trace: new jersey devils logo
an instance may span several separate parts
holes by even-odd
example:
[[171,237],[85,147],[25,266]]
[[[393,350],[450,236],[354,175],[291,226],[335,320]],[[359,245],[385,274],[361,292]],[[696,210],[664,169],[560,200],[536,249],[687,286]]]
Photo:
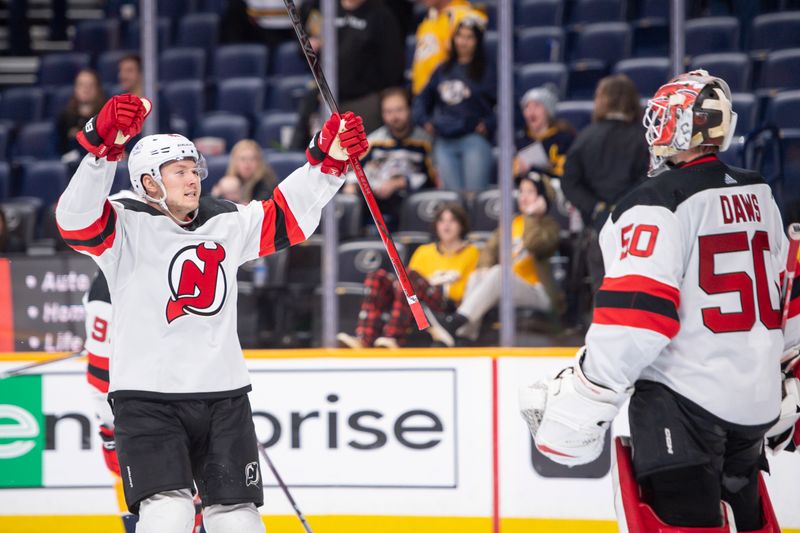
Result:
[[187,314],[209,316],[218,313],[224,304],[227,290],[226,278],[222,263],[226,255],[224,248],[218,243],[211,242],[183,248],[174,256],[169,266],[168,279],[172,296],[166,307],[167,323]]

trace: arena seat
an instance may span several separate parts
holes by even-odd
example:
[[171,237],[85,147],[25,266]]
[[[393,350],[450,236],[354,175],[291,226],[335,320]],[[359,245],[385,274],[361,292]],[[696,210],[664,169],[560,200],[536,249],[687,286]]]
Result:
[[165,85],[162,91],[162,96],[165,102],[165,106],[170,115],[179,117],[186,121],[189,131],[193,131],[197,120],[205,111],[206,106],[204,85],[202,81],[198,80],[174,81]]
[[56,137],[54,121],[24,122],[17,135],[13,149],[13,156],[14,160],[19,161],[27,159],[42,160],[56,158],[58,154],[55,147]]
[[519,64],[525,64],[563,61],[565,53],[565,35],[563,29],[559,27],[535,27],[523,29],[518,32],[515,50],[515,62]]
[[0,161],[0,201],[4,201],[8,199],[11,193],[11,179],[10,168],[8,163],[4,161]]
[[557,88],[560,98],[565,97],[567,91],[568,79],[568,72],[566,66],[562,63],[534,63],[536,64],[525,65],[517,69],[515,75],[515,101],[517,101],[528,89],[541,86],[547,83],[551,83]]
[[[272,55],[272,66],[271,71],[273,75],[282,77],[308,74],[309,68],[307,63],[297,42],[291,41],[279,44]],[[410,66],[409,62],[406,67]]]
[[[174,33],[171,27],[171,23],[169,19],[165,17],[159,17],[157,21],[156,35],[157,37],[157,50],[165,50],[172,46],[172,37]],[[137,54],[141,46],[140,41],[140,20],[137,18],[128,23],[124,35],[124,48]]]
[[529,28],[539,26],[561,26],[564,21],[564,6],[565,2],[562,0],[517,0],[515,3],[515,25],[519,28]]
[[746,53],[730,52],[729,53],[709,54],[696,56],[691,60],[690,69],[702,69],[706,70],[711,74],[723,78],[728,84],[732,92],[742,92],[749,91],[751,86],[751,61]]
[[266,46],[258,44],[232,44],[219,47],[214,50],[213,61],[213,75],[218,80],[223,80],[242,77],[266,77],[268,61],[268,50]]
[[400,218],[399,231],[409,231],[430,232],[436,211],[443,205],[449,203],[457,203],[463,206],[463,202],[459,194],[455,191],[437,190],[422,190],[411,195],[404,201]]
[[626,4],[624,0],[574,0],[571,11],[570,22],[573,25],[593,24],[603,22],[615,22],[624,20],[625,16]]
[[669,58],[634,58],[622,60],[616,64],[613,71],[614,73],[627,75],[635,84],[640,95],[648,97],[654,95],[658,88],[670,79],[671,66],[671,62]]
[[224,139],[226,146],[226,151],[229,152],[233,145],[240,140],[248,137],[249,131],[249,126],[248,119],[243,116],[225,113],[213,112],[202,117],[198,123],[194,136],[197,137],[218,137]]
[[764,57],[769,51],[800,47],[800,11],[789,11],[758,15],[753,20],[750,35],[749,49],[754,53]]
[[213,50],[217,45],[219,39],[220,17],[213,13],[188,13],[190,14],[180,16],[176,44],[182,47],[198,47],[203,48],[208,51]]
[[163,83],[168,82],[190,80],[204,80],[206,67],[206,56],[205,52],[202,48],[192,47],[187,47],[183,48],[170,48],[162,52],[159,59],[159,80]]
[[108,50],[115,50],[119,45],[119,41],[120,29],[119,20],[114,18],[107,18],[96,20],[85,20],[78,23],[75,28],[74,45],[74,50],[91,54],[96,55]]
[[55,86],[72,85],[75,77],[81,69],[89,67],[90,63],[90,55],[80,52],[67,52],[65,53],[55,53],[42,56],[39,67],[38,78],[38,84],[41,86]]
[[252,121],[264,108],[266,93],[266,85],[263,78],[255,77],[235,78],[220,80],[217,88],[216,109],[219,111],[242,115]]
[[277,112],[265,112],[259,118],[256,125],[254,139],[264,148],[287,148],[282,144],[282,139],[287,128],[293,129],[297,123],[298,119],[297,113]]
[[738,19],[734,17],[704,17],[686,21],[685,33],[686,55],[693,56],[711,53],[734,52],[739,50],[740,28]]
[[[389,271],[393,271],[390,259],[383,244],[380,240],[364,239],[341,244],[338,249],[339,282],[348,283],[362,283],[367,274],[382,268]],[[405,263],[406,257],[405,248],[402,244],[396,243],[397,253]]]
[[47,206],[57,201],[60,195],[66,187],[68,179],[65,165],[57,160],[55,161],[37,161],[24,165],[22,172],[22,177],[20,187],[20,196],[32,197],[40,199],[43,206]]
[[302,75],[300,76],[291,76],[281,77],[273,81],[270,86],[267,109],[291,112],[297,111],[300,101],[308,92],[310,83],[313,78],[309,75]]
[[768,53],[762,69],[758,87],[759,89],[772,92],[782,90],[800,88],[800,48],[781,50]]
[[295,152],[272,152],[268,153],[267,160],[275,172],[279,182],[287,177],[298,168],[304,165],[307,161],[305,153],[301,151]]

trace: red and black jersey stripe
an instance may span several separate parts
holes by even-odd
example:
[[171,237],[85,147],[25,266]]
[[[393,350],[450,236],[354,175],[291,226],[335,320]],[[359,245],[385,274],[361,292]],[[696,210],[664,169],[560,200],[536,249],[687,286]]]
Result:
[[65,242],[68,245],[77,251],[85,251],[92,255],[98,256],[113,245],[116,234],[116,215],[115,210],[109,201],[105,201],[102,213],[98,219],[87,227],[79,230],[67,230],[59,226],[59,231]]
[[789,305],[789,310],[787,318],[793,318],[800,315],[800,279],[794,279],[792,287]]
[[596,296],[593,320],[594,324],[626,326],[651,330],[672,339],[678,333],[680,326],[678,311],[679,301],[679,292],[676,288],[644,276],[629,275],[617,278],[606,278]]
[[88,354],[87,377],[87,381],[94,387],[103,393],[107,393],[109,388],[109,358],[90,353]]
[[273,194],[273,198],[262,202],[264,217],[262,224],[259,255],[264,256],[298,243],[304,241],[305,237],[288,205],[284,196],[280,189],[276,188]]

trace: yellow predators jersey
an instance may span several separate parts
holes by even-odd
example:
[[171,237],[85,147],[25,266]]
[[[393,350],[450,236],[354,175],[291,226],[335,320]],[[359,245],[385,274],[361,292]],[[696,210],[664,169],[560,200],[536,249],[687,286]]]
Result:
[[487,18],[483,13],[474,9],[467,0],[453,0],[449,6],[441,10],[431,9],[426,17],[417,29],[416,38],[416,45],[411,74],[413,95],[419,94],[426,85],[435,69],[447,58],[453,32],[462,19],[468,16],[479,18],[485,23]]
[[409,269],[414,270],[423,276],[431,283],[443,286],[445,296],[457,303],[463,298],[466,282],[471,273],[475,270],[480,252],[477,247],[471,244],[466,245],[458,252],[454,254],[441,254],[435,242],[418,247],[412,256],[409,265]]

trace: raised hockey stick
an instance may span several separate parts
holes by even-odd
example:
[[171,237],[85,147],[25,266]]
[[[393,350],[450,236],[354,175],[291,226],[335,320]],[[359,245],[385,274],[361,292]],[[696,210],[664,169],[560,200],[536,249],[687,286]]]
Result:
[[[418,328],[423,330],[429,327],[428,320],[409,280],[403,264],[399,257],[394,243],[375,200],[374,195],[364,171],[357,157],[351,157],[349,161],[353,168],[361,190],[387,252],[400,284],[411,310]],[[312,47],[308,36],[301,22],[293,0],[284,0],[285,5],[304,54],[320,91],[322,97],[332,112],[339,113],[339,108],[325,77],[319,57]]]
[[791,223],[787,230],[789,241],[789,248],[787,256],[787,261],[783,284],[783,310],[781,328],[784,330],[788,316],[792,290],[798,261],[797,260],[798,247],[800,246],[800,223]]
[[29,370],[56,363],[79,357],[85,355],[84,351],[72,353],[62,356],[34,363],[28,364],[18,368],[3,372],[0,372],[0,380],[2,380],[22,374]]
[[263,445],[257,441],[257,445],[261,454],[265,460],[272,473],[294,510],[296,515],[305,529],[306,533],[313,533],[311,528],[290,492],[288,488],[270,459]]

